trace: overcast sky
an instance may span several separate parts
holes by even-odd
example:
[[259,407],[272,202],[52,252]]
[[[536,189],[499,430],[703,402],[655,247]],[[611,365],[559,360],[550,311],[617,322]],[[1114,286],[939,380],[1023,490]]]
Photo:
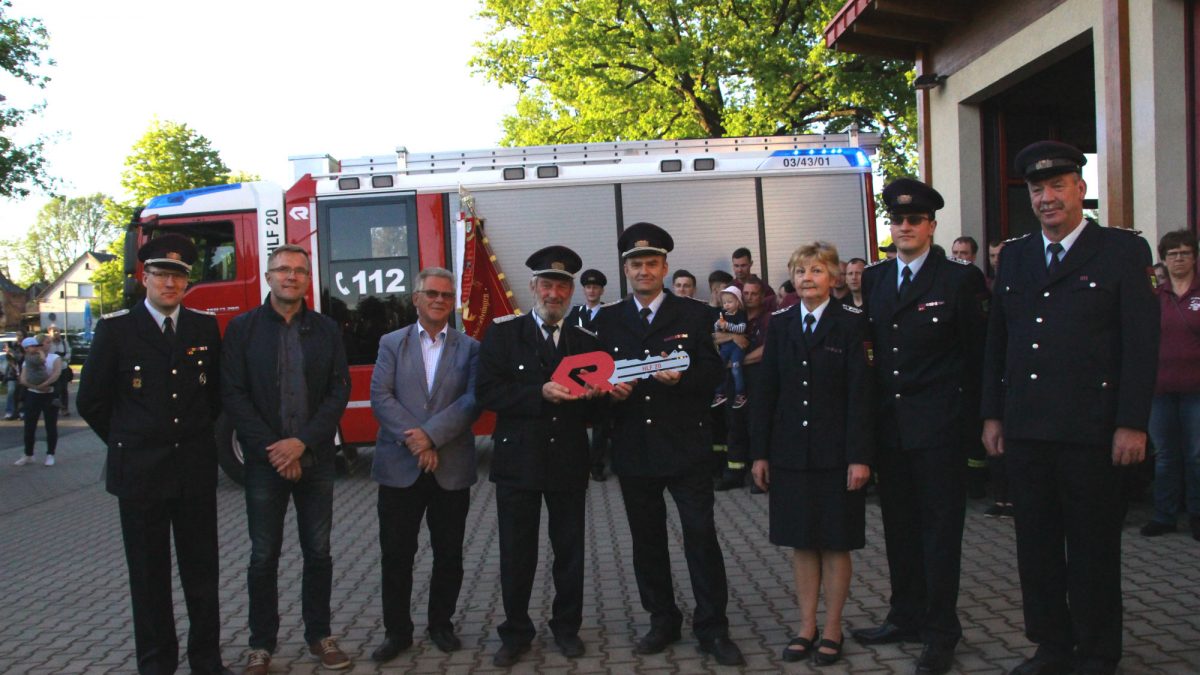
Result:
[[[511,111],[517,95],[473,75],[467,64],[488,26],[475,18],[479,0],[359,0],[355,2],[292,0],[210,0],[200,3],[171,0],[13,0],[12,16],[39,16],[50,33],[48,56],[58,63],[45,71],[53,79],[43,92],[0,77],[0,90],[11,104],[23,106],[44,98],[48,104],[43,116],[30,119],[16,139],[27,140],[33,132],[55,136],[47,152],[51,172],[63,180],[62,192],[71,197],[99,191],[122,198],[119,180],[124,160],[153,117],[186,123],[210,139],[230,169],[251,172],[286,186],[291,183],[288,155],[326,152],[339,159],[391,153],[398,144],[419,151],[483,148],[499,144],[502,116]],[[48,197],[36,194],[23,202],[0,201],[0,239],[19,238]]]

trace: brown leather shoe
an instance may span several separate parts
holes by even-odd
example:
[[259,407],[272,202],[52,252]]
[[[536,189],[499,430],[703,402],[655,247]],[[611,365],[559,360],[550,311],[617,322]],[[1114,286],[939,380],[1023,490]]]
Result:
[[309,645],[310,653],[318,657],[325,668],[336,670],[348,668],[352,665],[351,659],[338,647],[336,638],[330,636],[321,639]]
[[260,649],[253,649],[248,654],[248,659],[246,667],[243,671],[243,675],[268,675],[269,667],[271,659],[271,655],[268,651]]

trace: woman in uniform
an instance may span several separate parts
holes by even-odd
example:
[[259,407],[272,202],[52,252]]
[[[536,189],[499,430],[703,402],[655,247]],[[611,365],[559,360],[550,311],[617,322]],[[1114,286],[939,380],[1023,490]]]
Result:
[[[864,547],[865,529],[864,485],[869,477],[873,451],[872,420],[872,357],[866,316],[860,310],[831,300],[830,291],[839,270],[838,250],[829,243],[819,242],[798,247],[788,264],[801,302],[777,313],[770,321],[752,413],[754,428],[751,444],[754,481],[769,495],[771,543],[793,548],[793,567],[800,618],[798,635],[783,650],[782,659],[791,662],[811,657],[817,665],[830,665],[841,658],[843,636],[841,617],[851,578],[851,551]],[[822,588],[825,600],[825,621],[818,642],[817,607]]]

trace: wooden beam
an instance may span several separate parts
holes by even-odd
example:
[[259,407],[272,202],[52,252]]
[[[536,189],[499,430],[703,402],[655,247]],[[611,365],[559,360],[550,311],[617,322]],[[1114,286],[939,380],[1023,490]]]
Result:
[[[918,161],[918,178],[928,185],[933,185],[932,162],[932,137],[930,121],[930,92],[926,89],[915,91],[916,96]],[[918,76],[925,74],[928,66],[928,57],[925,49],[919,49],[916,53],[916,60],[915,69]]]
[[877,12],[881,12],[943,23],[962,23],[968,20],[970,12],[961,4],[953,0],[875,0],[874,8]]
[[1103,51],[1103,65],[1106,75],[1106,85],[1103,95],[1104,137],[1096,139],[1105,150],[1105,163],[1107,178],[1102,194],[1106,208],[1107,226],[1113,227],[1132,228],[1134,224],[1133,203],[1132,152],[1129,35],[1129,0],[1104,0],[1103,13],[1104,42]]
[[869,38],[851,33],[843,33],[838,39],[834,47],[839,51],[875,56],[884,58],[911,61],[915,58],[914,44],[883,38]]
[[849,27],[853,33],[869,37],[879,37],[892,39],[903,42],[910,42],[929,45],[940,43],[945,32],[937,26],[902,20],[890,21],[871,20],[861,17]]

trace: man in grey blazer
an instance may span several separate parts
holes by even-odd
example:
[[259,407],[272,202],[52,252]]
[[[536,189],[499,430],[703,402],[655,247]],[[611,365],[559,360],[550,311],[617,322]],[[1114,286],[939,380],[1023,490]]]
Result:
[[480,343],[447,325],[455,304],[455,283],[452,273],[442,268],[427,268],[419,274],[414,300],[419,321],[382,337],[371,384],[371,403],[380,426],[371,475],[379,484],[378,511],[382,557],[382,594],[385,640],[371,655],[376,662],[388,662],[413,644],[413,625],[410,613],[413,565],[423,515],[428,525],[433,555],[428,612],[428,629],[431,641],[445,653],[461,648],[452,621],[463,577],[463,545],[470,489],[477,479],[474,437],[471,427],[480,412],[474,393]]

